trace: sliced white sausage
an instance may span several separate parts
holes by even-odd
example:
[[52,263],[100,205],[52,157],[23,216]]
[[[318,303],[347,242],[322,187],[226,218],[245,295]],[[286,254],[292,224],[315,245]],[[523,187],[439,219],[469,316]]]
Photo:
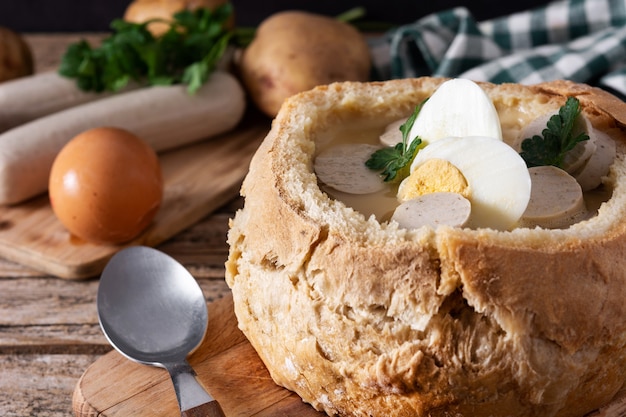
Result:
[[562,169],[571,174],[582,167],[594,154],[597,150],[596,136],[591,134],[589,139],[578,143],[568,152],[564,156],[562,165]]
[[380,175],[366,167],[365,163],[380,147],[368,144],[341,144],[329,148],[320,153],[315,159],[314,164],[314,170],[319,180],[323,183],[339,191],[354,194],[367,194],[379,191],[386,187]]
[[545,114],[534,119],[529,123],[522,128],[517,136],[511,145],[518,153],[522,151],[521,146],[523,141],[528,138],[531,138],[536,135],[543,136],[543,130],[546,129],[548,120],[555,114],[550,113],[549,114]]
[[[0,129],[0,133],[20,125],[50,114],[72,107],[109,96],[112,93],[99,93],[82,91],[76,85],[76,81],[62,76],[55,72],[45,72],[8,81],[0,84]],[[136,87],[127,87],[126,91]]]
[[391,220],[397,222],[401,227],[409,229],[415,229],[425,226],[436,227],[440,225],[446,225],[454,227],[461,227],[465,226],[469,219],[471,210],[471,204],[469,200],[457,193],[443,192],[437,192],[435,193],[425,194],[413,199],[405,201],[397,207],[392,216]]
[[576,179],[563,170],[553,166],[541,166],[529,168],[532,183],[531,196],[527,207],[520,221],[520,226],[532,228],[537,226],[550,229],[565,228],[584,219],[587,213],[582,190]]
[[384,132],[380,135],[379,140],[383,145],[392,147],[401,142],[403,138],[402,132],[400,131],[400,127],[405,123],[407,119],[402,119],[391,123],[386,126]]
[[584,191],[588,191],[596,188],[601,185],[603,177],[607,175],[616,155],[616,146],[614,140],[606,134],[593,128],[592,133],[596,147],[594,154],[587,160],[585,164],[572,174],[576,179]]
[[18,203],[46,191],[51,167],[56,156],[66,143],[78,134],[91,128],[106,126],[123,128],[142,138],[157,151],[162,151],[211,137],[230,130],[236,126],[243,116],[246,104],[244,91],[235,77],[227,73],[215,72],[195,95],[189,95],[185,85],[146,88],[120,94],[78,106],[40,118],[12,129],[0,135],[0,204],[11,204]]
[[[590,139],[578,143],[575,147],[565,154],[562,168],[567,172],[571,174],[583,166],[596,150],[596,143],[594,130],[589,120],[582,116],[578,118],[576,126],[574,128],[574,134],[586,133]],[[547,127],[548,120],[555,114],[546,114],[537,118],[527,125],[520,133],[515,141],[512,145],[518,152],[521,152],[521,146],[523,141],[534,136],[543,136],[543,132]]]

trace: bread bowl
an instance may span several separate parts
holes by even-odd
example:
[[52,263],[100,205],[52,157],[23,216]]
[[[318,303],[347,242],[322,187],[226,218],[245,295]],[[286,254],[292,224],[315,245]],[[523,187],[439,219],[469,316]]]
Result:
[[603,184],[610,192],[593,216],[563,229],[517,227],[509,230],[439,226],[408,229],[361,212],[323,191],[312,168],[315,156],[331,132],[346,125],[381,132],[386,125],[409,114],[415,105],[430,96],[444,80],[432,77],[369,83],[339,83],[319,87],[287,99],[254,157],[241,191],[246,203],[230,223],[226,281],[232,290],[239,326],[255,348],[276,383],[298,393],[308,404],[333,416],[582,416],[610,401],[626,381],[626,191],[626,105],[612,95],[585,85],[560,80],[531,86],[480,84],[496,106],[506,142],[537,116],[559,108],[569,96],[575,96],[594,127],[610,135],[616,143],[616,157]]

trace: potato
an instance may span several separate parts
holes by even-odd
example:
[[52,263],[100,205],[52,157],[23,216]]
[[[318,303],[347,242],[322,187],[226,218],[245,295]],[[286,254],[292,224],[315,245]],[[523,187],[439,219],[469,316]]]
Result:
[[5,81],[32,74],[34,71],[34,61],[31,49],[23,38],[19,34],[12,30],[5,27],[0,27],[0,82]]
[[365,81],[369,79],[371,60],[368,45],[363,35],[351,25],[329,17],[301,11],[287,11],[274,14],[261,23],[253,40],[242,53],[239,62],[239,74],[253,101],[259,109],[269,116],[274,117],[285,99],[290,96],[317,86],[339,81]]
[[[229,2],[229,0],[133,0],[124,12],[124,20],[136,23],[142,23],[148,20],[157,18],[167,20],[171,20],[173,14],[186,9],[193,10],[201,7],[212,9]],[[168,28],[168,24],[158,23],[154,22],[147,27],[154,36],[158,36],[164,33]],[[234,26],[234,20],[231,18],[230,26]]]

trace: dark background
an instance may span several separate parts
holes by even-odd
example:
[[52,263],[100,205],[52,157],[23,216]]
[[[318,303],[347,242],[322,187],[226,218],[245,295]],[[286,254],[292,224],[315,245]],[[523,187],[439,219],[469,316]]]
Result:
[[[395,25],[410,23],[428,14],[458,6],[466,6],[478,21],[484,20],[546,4],[548,0],[521,0],[517,1],[487,0],[479,0],[468,2],[449,0],[424,1],[390,0],[377,1],[367,0],[304,0],[298,1],[290,0],[232,0],[234,7],[238,26],[255,26],[266,17],[279,10],[296,9],[310,11],[333,16],[352,8],[360,6],[365,7],[367,14],[365,20],[386,22]],[[130,0],[0,0],[0,26],[8,27],[20,32],[62,32],[85,31],[107,31],[111,20],[122,16]]]

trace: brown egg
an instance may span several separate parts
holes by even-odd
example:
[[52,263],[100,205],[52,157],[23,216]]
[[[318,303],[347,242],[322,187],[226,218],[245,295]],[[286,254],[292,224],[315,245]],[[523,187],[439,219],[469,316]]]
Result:
[[116,244],[128,241],[139,235],[151,222],[159,209],[163,195],[163,180],[159,161],[155,152],[143,140],[123,129],[107,127],[102,127],[86,131],[73,138],[61,151],[56,158],[51,170],[49,185],[49,193],[52,209],[59,220],[73,235],[90,242]]

